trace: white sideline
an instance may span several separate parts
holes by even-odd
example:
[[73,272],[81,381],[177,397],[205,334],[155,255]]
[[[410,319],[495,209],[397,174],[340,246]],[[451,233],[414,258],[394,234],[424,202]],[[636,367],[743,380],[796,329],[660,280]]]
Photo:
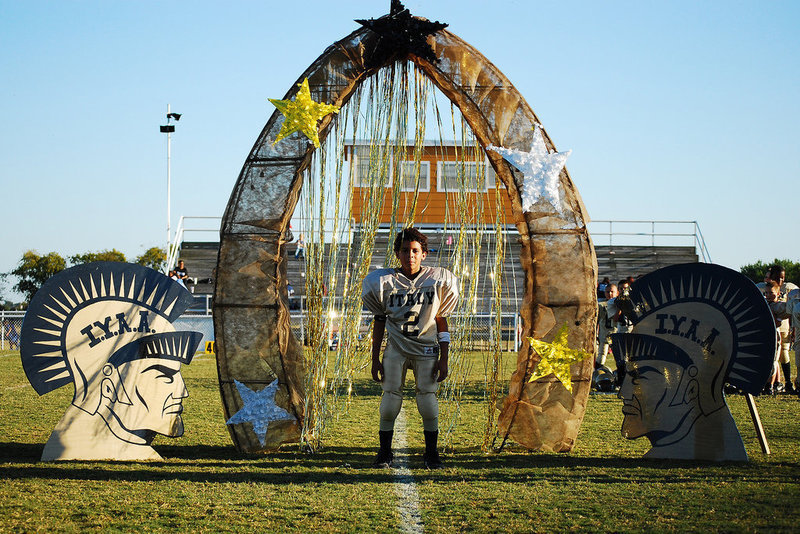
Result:
[[398,500],[398,509],[400,517],[400,527],[403,533],[420,533],[424,531],[419,504],[419,498],[412,473],[408,467],[408,456],[406,436],[406,423],[405,412],[402,408],[395,422],[394,442],[395,446],[395,468],[393,469],[395,478],[394,490]]

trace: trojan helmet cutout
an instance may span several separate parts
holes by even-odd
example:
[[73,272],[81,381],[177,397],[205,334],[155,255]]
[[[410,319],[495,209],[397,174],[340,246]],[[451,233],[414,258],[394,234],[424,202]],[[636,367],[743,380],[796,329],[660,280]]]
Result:
[[633,284],[627,302],[620,296],[621,306],[634,324],[633,333],[612,335],[612,350],[623,363],[625,376],[618,396],[623,399],[623,435],[631,439],[646,435],[653,446],[646,457],[721,460],[742,460],[747,458],[742,441],[726,403],[723,388],[727,383],[749,393],[759,393],[770,375],[772,359],[762,357],[775,351],[774,321],[764,298],[753,283],[738,272],[713,264],[694,263],[667,267],[642,277]]
[[73,400],[48,441],[41,459],[146,459],[161,458],[149,445],[156,432],[176,437],[183,432],[181,399],[188,396],[179,371],[181,364],[188,364],[203,336],[197,332],[176,332],[172,323],[193,301],[191,294],[178,284],[157,271],[139,265],[117,262],[96,262],[67,269],[50,278],[32,299],[23,325],[21,357],[24,370],[33,388],[41,395],[71,383],[75,386]]

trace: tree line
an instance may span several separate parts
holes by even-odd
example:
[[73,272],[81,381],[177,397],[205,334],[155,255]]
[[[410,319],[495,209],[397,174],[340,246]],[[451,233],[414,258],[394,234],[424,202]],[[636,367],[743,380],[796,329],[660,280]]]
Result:
[[[25,303],[29,302],[41,286],[53,275],[69,267],[99,261],[105,261],[128,262],[126,256],[121,252],[115,249],[92,252],[87,252],[70,256],[66,259],[56,252],[52,252],[42,255],[33,250],[26,251],[22,256],[16,268],[3,276],[13,276],[18,280],[11,288],[25,296]],[[136,257],[133,262],[160,271],[165,265],[167,258],[165,249],[157,247],[151,247],[142,254]]]

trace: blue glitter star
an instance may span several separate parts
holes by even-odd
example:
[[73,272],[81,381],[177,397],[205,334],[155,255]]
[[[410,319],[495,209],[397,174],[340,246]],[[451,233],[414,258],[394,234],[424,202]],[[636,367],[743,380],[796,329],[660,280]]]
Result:
[[244,406],[226,422],[232,424],[249,422],[253,424],[253,429],[263,447],[264,446],[269,423],[273,421],[290,420],[296,419],[289,412],[276,405],[274,398],[278,388],[278,380],[276,379],[270,385],[258,392],[254,391],[245,385],[235,380],[234,381]]

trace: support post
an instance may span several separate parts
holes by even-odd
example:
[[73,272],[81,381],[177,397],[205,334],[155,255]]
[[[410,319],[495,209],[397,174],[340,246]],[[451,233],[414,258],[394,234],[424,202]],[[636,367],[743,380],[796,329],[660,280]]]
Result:
[[753,420],[757,436],[762,452],[768,456],[770,453],[770,449],[767,440],[754,399],[753,394],[746,394],[746,398],[751,417]]

